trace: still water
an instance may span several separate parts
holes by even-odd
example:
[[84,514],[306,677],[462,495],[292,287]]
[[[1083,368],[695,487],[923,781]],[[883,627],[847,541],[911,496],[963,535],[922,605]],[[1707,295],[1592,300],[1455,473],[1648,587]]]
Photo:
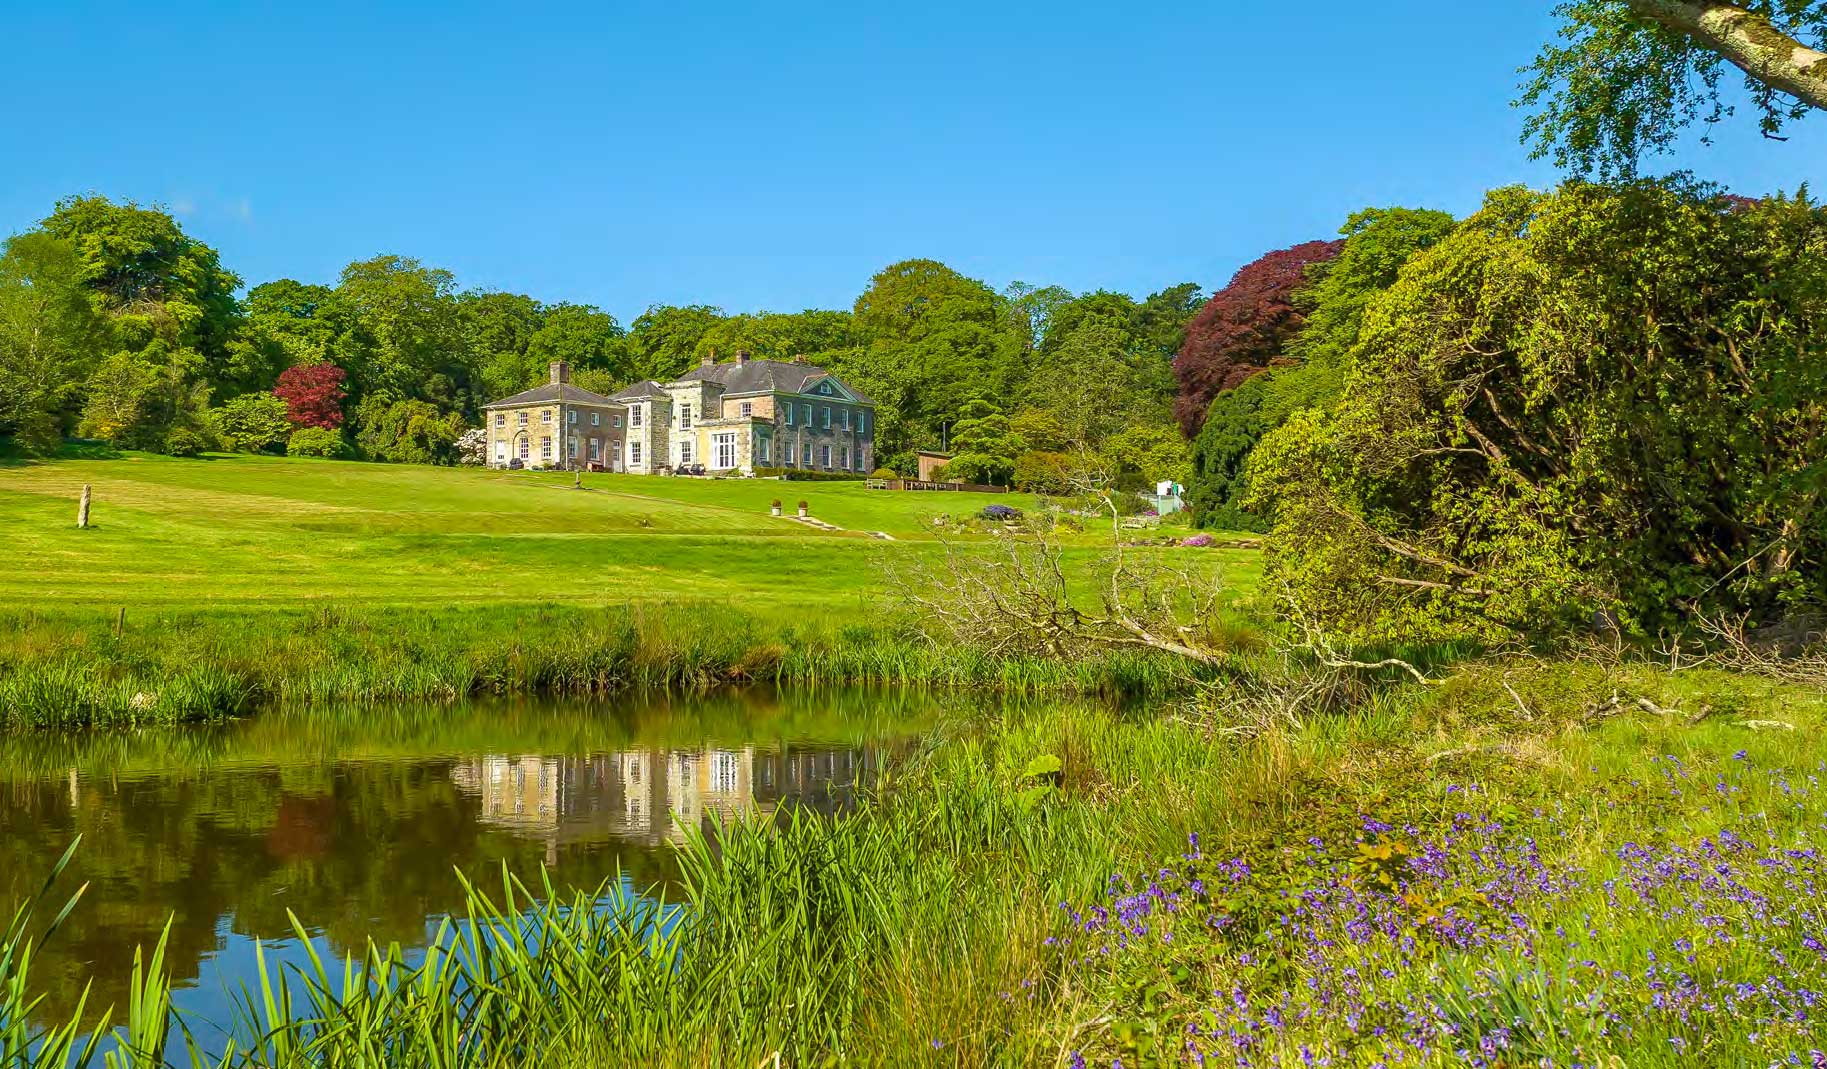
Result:
[[735,813],[842,812],[874,788],[887,762],[911,748],[939,711],[915,698],[851,692],[789,695],[752,690],[692,699],[643,699],[614,704],[501,704],[269,714],[221,726],[0,739],[0,906],[7,911],[37,891],[56,858],[79,833],[83,844],[53,893],[46,918],[84,881],[90,886],[76,912],[43,948],[33,972],[51,1014],[70,1006],[92,977],[91,1007],[124,1006],[135,946],[153,944],[170,919],[168,954],[179,1009],[202,1021],[225,1021],[233,992],[255,979],[254,939],[282,958],[298,956],[288,910],[304,922],[319,953],[359,954],[368,939],[412,947],[463,900],[454,869],[498,887],[501,864],[530,881],[544,864],[560,886],[592,889],[608,878],[663,895],[676,874],[670,843]]

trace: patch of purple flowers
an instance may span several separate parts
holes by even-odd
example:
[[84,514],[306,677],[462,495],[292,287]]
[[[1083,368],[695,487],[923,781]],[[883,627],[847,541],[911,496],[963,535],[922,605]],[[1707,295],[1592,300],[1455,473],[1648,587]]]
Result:
[[[1072,930],[1055,944],[1074,967],[1159,1028],[1112,1030],[1089,1048],[1114,1056],[1153,1055],[1168,1064],[1557,1066],[1656,1063],[1819,1065],[1818,1039],[1827,1029],[1827,868],[1818,840],[1827,830],[1827,806],[1814,775],[1797,784],[1782,770],[1759,772],[1739,759],[1715,779],[1711,830],[1623,843],[1598,853],[1588,872],[1565,846],[1582,832],[1580,808],[1500,816],[1458,812],[1426,830],[1364,816],[1349,841],[1313,840],[1250,859],[1208,860],[1196,848],[1150,874],[1112,879],[1106,901],[1079,911],[1066,907]],[[1788,809],[1784,821],[1736,801],[1752,787],[1776,794]],[[1695,787],[1693,769],[1665,757],[1663,777],[1672,798]],[[1152,1048],[1134,1036],[1160,1036]]]

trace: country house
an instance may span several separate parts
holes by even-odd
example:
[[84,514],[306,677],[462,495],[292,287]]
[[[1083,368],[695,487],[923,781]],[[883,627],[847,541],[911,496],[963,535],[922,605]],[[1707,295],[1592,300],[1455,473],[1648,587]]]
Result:
[[559,467],[651,474],[685,470],[752,475],[758,467],[867,473],[874,461],[875,406],[865,395],[823,369],[800,361],[757,360],[740,351],[734,360],[720,363],[709,358],[679,379],[665,383],[644,380],[606,397],[570,385],[568,366],[553,363],[549,383],[485,406],[490,464],[496,467]]

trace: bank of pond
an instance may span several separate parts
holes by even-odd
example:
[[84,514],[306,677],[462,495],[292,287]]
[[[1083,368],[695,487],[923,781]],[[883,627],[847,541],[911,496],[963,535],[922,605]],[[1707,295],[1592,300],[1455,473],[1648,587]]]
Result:
[[[1827,977],[1821,698],[1733,677],[1509,667],[1500,675],[1419,689],[1299,728],[1240,737],[1201,722],[1183,705],[945,690],[745,687],[627,693],[608,700],[494,699],[267,709],[257,716],[188,724],[0,734],[0,904],[21,910],[0,954],[0,1065],[65,1066],[91,1049],[128,1065],[921,1065],[1472,1064],[1768,1064],[1813,1056]],[[1669,709],[1701,692],[1788,717],[1794,732],[1653,717],[1581,718],[1598,688],[1632,687]]]

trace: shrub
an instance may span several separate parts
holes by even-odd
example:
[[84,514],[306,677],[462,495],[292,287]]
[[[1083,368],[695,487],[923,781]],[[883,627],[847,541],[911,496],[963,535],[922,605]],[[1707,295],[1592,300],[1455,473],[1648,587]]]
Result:
[[888,467],[878,467],[872,474],[872,478],[883,479],[893,479],[900,478],[899,473]]
[[226,445],[240,452],[260,452],[283,443],[292,429],[287,417],[285,402],[270,394],[244,394],[231,399],[214,413],[217,428]]
[[208,443],[202,435],[192,429],[179,427],[167,432],[164,442],[164,452],[168,455],[176,457],[193,457],[205,451]]
[[1019,520],[1022,515],[1021,510],[1011,506],[999,504],[991,504],[983,508],[979,515],[986,520],[1001,522]]
[[1212,535],[1205,533],[1199,533],[1182,540],[1179,544],[1184,547],[1202,548],[1212,546],[1216,540]]
[[286,450],[288,457],[345,458],[352,454],[349,446],[339,431],[325,427],[307,426],[294,431],[288,441]]

